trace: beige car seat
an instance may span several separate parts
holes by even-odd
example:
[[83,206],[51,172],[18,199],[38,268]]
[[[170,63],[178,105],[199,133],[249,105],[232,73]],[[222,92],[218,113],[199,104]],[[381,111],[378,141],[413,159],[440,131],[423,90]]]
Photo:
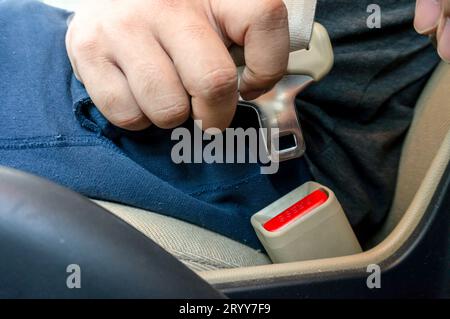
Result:
[[[395,197],[391,211],[384,226],[374,240],[374,244],[384,239],[397,224],[412,201],[437,152],[442,145],[446,136],[450,134],[450,91],[448,87],[450,80],[450,66],[442,63],[436,70],[426,87],[416,106],[414,119],[404,145],[399,171],[399,175]],[[109,210],[133,226],[167,250],[192,269],[196,271],[202,271],[231,268],[245,267],[269,264],[270,260],[263,254],[228,238],[193,225],[172,218],[117,204],[96,201],[97,203]]]
[[113,213],[140,231],[173,255],[193,270],[198,272],[211,270],[244,267],[260,265],[271,263],[269,258],[264,254],[240,243],[218,234],[197,226],[169,217],[138,209],[112,203],[97,201],[97,203]]
[[375,242],[381,241],[391,232],[400,220],[415,196],[418,189],[438,151],[441,147],[446,137],[450,132],[450,65],[441,63],[437,68],[427,84],[416,106],[414,119],[403,147],[402,155],[400,164],[395,196],[390,212],[384,226],[376,237]]

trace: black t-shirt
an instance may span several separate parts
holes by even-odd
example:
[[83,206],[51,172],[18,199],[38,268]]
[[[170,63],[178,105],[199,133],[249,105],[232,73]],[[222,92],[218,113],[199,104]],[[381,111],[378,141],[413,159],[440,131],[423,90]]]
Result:
[[360,239],[370,236],[378,227],[388,212],[393,198],[399,161],[403,142],[413,117],[415,103],[429,77],[439,60],[437,55],[428,38],[417,34],[413,27],[415,0],[377,0],[381,10],[381,28],[369,29],[366,19],[372,14],[366,9],[374,1],[348,0],[319,0],[316,19],[328,29],[334,47],[335,63],[333,70],[326,78],[303,93],[298,100],[299,112],[307,144],[307,158],[312,173],[316,180],[328,186],[335,191]]

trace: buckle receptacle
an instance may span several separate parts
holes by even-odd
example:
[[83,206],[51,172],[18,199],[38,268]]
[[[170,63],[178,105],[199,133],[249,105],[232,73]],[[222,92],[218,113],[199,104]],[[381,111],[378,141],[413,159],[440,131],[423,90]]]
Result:
[[361,247],[345,214],[335,195],[330,189],[315,182],[309,182],[304,184],[252,216],[251,222],[259,239],[274,263],[283,263],[351,255],[362,252]]

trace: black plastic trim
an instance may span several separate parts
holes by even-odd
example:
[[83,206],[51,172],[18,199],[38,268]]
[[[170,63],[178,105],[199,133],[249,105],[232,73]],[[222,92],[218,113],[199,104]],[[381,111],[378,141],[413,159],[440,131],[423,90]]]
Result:
[[[0,298],[190,298],[220,298],[225,297],[181,263],[141,233],[109,212],[80,195],[40,178],[13,170],[0,167]],[[69,289],[66,283],[67,279],[73,272],[66,272],[68,265],[80,265],[81,273],[81,288]]]

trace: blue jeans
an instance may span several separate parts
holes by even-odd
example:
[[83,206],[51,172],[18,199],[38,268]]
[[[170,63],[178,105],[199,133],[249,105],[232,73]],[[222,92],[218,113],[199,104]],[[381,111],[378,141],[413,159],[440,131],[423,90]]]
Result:
[[[303,158],[281,164],[279,172],[274,175],[261,175],[259,164],[174,164],[171,159],[171,131],[152,127],[142,132],[126,132],[111,125],[96,109],[83,86],[74,77],[65,49],[65,40],[67,12],[30,1],[14,0],[0,2],[0,164],[36,174],[42,176],[91,198],[117,202],[153,211],[180,219],[217,232],[255,248],[262,248],[250,224],[250,216],[286,193],[310,179],[308,168]],[[245,128],[256,124],[253,114],[241,109],[232,125]],[[185,126],[192,129],[193,121],[188,121]]]

